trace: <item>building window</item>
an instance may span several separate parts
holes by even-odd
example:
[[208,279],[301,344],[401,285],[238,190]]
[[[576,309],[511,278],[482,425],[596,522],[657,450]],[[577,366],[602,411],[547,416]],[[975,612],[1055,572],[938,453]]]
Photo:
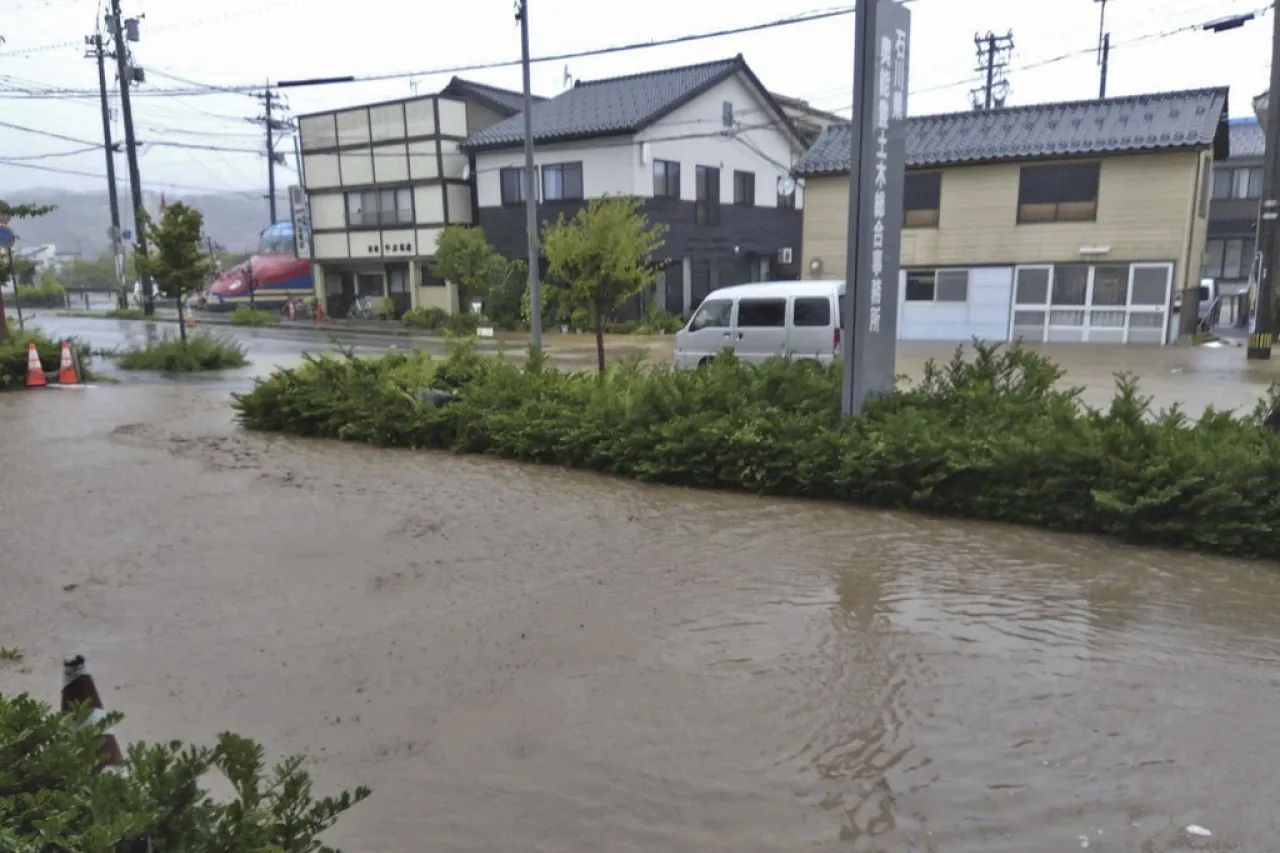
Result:
[[1255,238],[1239,238],[1237,239],[1214,239],[1207,241],[1202,273],[1203,277],[1223,280],[1246,279],[1250,272],[1255,252]]
[[696,187],[695,222],[699,225],[718,225],[720,221],[720,169],[715,167],[696,166]]
[[751,172],[740,171],[734,170],[734,204],[741,206],[754,206],[756,197],[755,192],[755,174]]
[[940,190],[942,173],[937,171],[931,172],[909,172],[905,174],[904,189],[904,219],[903,226],[907,228],[922,228],[937,227],[939,223],[940,207]]
[[412,224],[414,220],[412,189],[402,188],[360,191],[346,194],[347,216],[348,227],[373,227],[391,225]]
[[542,166],[543,201],[580,200],[584,198],[583,187],[583,163],[575,162]]
[[1215,168],[1213,175],[1213,190],[1212,199],[1217,200],[1241,200],[1262,198],[1263,167],[1239,167],[1237,168]]
[[910,302],[967,302],[968,296],[969,270],[907,270],[906,276],[905,301]]
[[500,173],[501,204],[506,205],[515,205],[524,203],[525,199],[524,187],[525,181],[524,168],[501,168]]
[[1097,216],[1097,203],[1100,173],[1100,162],[1087,162],[1023,167],[1020,173],[1017,222],[1024,223],[1095,221]]
[[678,162],[663,160],[655,160],[653,165],[654,188],[653,193],[655,197],[663,197],[677,199],[681,198],[680,181],[680,166]]

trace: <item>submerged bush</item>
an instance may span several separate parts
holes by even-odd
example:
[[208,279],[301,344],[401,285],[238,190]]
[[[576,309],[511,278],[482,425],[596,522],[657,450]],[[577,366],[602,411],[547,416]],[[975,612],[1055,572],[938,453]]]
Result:
[[[928,365],[921,382],[874,401],[860,417],[841,417],[839,368],[778,359],[753,367],[728,355],[695,372],[617,363],[601,377],[548,370],[539,361],[523,369],[460,345],[442,362],[417,353],[395,353],[376,360],[320,357],[265,381],[234,402],[245,427],[395,446],[441,448],[582,468],[664,483],[866,503],[1070,531],[1110,534],[1132,541],[1235,555],[1275,558],[1280,547],[1280,437],[1261,423],[1280,401],[1280,388],[1244,418],[1210,410],[1194,421],[1178,410],[1154,413],[1131,377],[1121,376],[1110,408],[1095,411],[1079,402],[1079,390],[1061,386],[1062,371],[1044,356],[1024,349],[979,346],[974,356]],[[455,392],[458,402],[435,408],[421,397],[428,386]]]
[[[25,387],[30,342],[36,343],[42,368],[48,377],[56,377],[61,361],[61,340],[53,340],[39,330],[18,331],[11,323],[9,336],[0,341],[0,390]],[[80,367],[81,379],[86,381],[92,378],[90,368],[92,359],[88,345],[77,339],[70,339]]]
[[117,308],[108,311],[105,315],[109,318],[137,320],[145,319],[145,310],[141,308]]
[[241,326],[259,326],[278,325],[281,321],[281,316],[278,312],[260,309],[245,305],[240,305],[231,313],[230,324]]
[[[120,717],[113,714],[106,722],[75,727],[86,715],[61,714],[26,695],[7,697],[0,693],[0,850],[99,853],[129,853],[147,850],[157,853],[220,853],[224,851],[274,851],[278,853],[334,853],[315,837],[334,824],[340,815],[370,794],[364,787],[335,797],[313,798],[311,780],[298,757],[287,759],[269,770],[265,765],[263,749],[251,740],[232,734],[222,734],[213,748],[187,746],[177,741],[166,744],[133,744],[127,751],[128,774],[96,773],[100,755],[97,735]],[[232,783],[233,799],[214,801],[202,783],[215,770]]]
[[171,336],[123,351],[118,355],[117,366],[127,370],[153,370],[165,372],[193,372],[222,370],[243,367],[249,363],[245,350],[239,343],[207,332],[200,332],[190,335],[184,340]]

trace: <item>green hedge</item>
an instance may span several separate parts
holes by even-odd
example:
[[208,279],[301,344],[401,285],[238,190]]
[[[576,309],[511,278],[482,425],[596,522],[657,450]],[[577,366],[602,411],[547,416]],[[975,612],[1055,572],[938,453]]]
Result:
[[118,354],[117,365],[124,370],[152,370],[170,373],[215,371],[239,368],[249,364],[245,348],[234,340],[203,331],[190,334],[184,339],[177,336],[167,336],[124,351]]
[[231,313],[230,324],[240,326],[269,326],[281,324],[282,318],[280,312],[254,308],[246,305],[240,305]]
[[[25,387],[30,341],[36,343],[42,367],[49,381],[55,381],[61,364],[61,340],[53,340],[37,330],[18,331],[15,324],[11,322],[9,336],[0,341],[0,391]],[[72,345],[77,354],[83,380],[87,381],[92,378],[90,367],[92,360],[88,344],[72,338]]]
[[[928,366],[921,382],[874,402],[862,416],[846,420],[839,415],[839,369],[779,360],[751,367],[727,355],[703,370],[678,372],[622,363],[601,377],[552,371],[535,358],[524,368],[480,357],[467,345],[440,363],[416,353],[394,353],[376,360],[322,357],[261,383],[233,402],[244,427],[394,446],[443,448],[592,470],[670,484],[845,501],[1120,537],[1126,540],[1222,554],[1274,558],[1280,550],[1280,436],[1260,425],[1280,401],[1278,388],[1246,418],[1210,410],[1194,421],[1179,411],[1153,413],[1131,377],[1118,377],[1116,397],[1106,410],[1082,406],[1078,390],[1061,387],[1062,371],[1032,351],[981,346],[968,357]],[[457,391],[458,402],[437,408],[420,401],[427,386]]]

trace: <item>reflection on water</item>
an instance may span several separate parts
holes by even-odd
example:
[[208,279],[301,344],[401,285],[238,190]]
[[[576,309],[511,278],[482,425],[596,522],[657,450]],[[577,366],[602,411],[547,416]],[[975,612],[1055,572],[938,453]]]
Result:
[[[1192,849],[1181,827],[1207,825],[1220,849],[1274,849],[1272,712],[1280,670],[1280,580],[1274,569],[1013,529],[835,507],[655,488],[564,472],[432,454],[407,454],[236,433],[220,396],[178,386],[0,397],[0,456],[16,489],[1,493],[0,514],[24,533],[6,547],[0,640],[27,648],[31,674],[0,670],[0,685],[49,692],[59,654],[83,649],[123,711],[127,736],[201,738],[230,727],[260,738],[274,751],[307,751],[323,787],[369,782],[376,794],[335,829],[332,841],[352,850],[757,851],[1003,851]],[[75,517],[74,530],[46,523],[61,512]]]

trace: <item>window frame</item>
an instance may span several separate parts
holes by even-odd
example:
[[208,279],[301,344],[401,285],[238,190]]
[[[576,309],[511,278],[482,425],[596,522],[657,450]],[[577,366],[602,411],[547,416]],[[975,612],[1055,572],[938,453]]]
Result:
[[[413,225],[415,216],[415,204],[412,187],[404,186],[381,186],[377,187],[347,191],[344,195],[345,218],[348,230],[367,229],[401,225]],[[358,200],[357,210],[352,209],[352,200]]]
[[[502,167],[499,171],[500,193],[500,202],[502,206],[514,206],[525,203],[525,192],[524,167]],[[511,198],[508,192],[508,180],[514,175],[515,181],[515,197]]]
[[[940,213],[942,170],[912,170],[905,173],[903,189],[903,228],[938,228],[940,221]],[[913,207],[913,189],[917,197],[924,196],[923,203],[932,202],[932,206],[923,206]],[[922,181],[931,181],[932,186],[918,186]],[[917,186],[912,187],[913,181]]]
[[719,167],[696,165],[695,170],[695,224],[702,226],[715,226],[720,224],[721,191]]
[[[737,300],[737,310],[734,322],[734,329],[786,329],[788,302],[787,297],[742,297]],[[767,325],[749,324],[743,324],[743,305],[767,304],[776,304],[781,306],[781,318],[779,323]]]
[[[585,195],[583,183],[583,161],[567,161],[558,163],[542,165],[540,172],[542,195],[542,201],[579,201],[584,200]],[[548,191],[553,182],[548,176],[556,176],[559,183],[559,194],[553,197]],[[573,181],[576,180],[576,194],[574,194]]]
[[[655,198],[668,198],[677,200],[681,199],[681,162],[662,159],[653,159],[653,194]],[[658,191],[661,185],[662,191]],[[659,173],[661,169],[661,177]]]
[[[1206,240],[1201,270],[1201,277],[1229,281],[1245,280],[1249,277],[1257,251],[1256,238],[1250,237],[1225,237]],[[1232,244],[1239,245],[1238,272],[1234,277],[1227,275],[1227,261]],[[1219,248],[1216,266],[1209,266],[1214,245]]]
[[[796,328],[830,328],[833,324],[831,301],[828,296],[807,296],[805,297],[793,297],[791,305],[792,326]],[[801,302],[821,304],[826,312],[826,320],[822,323],[801,323],[798,309]]]
[[[1097,222],[1102,166],[1101,160],[1083,160],[1055,163],[1036,163],[1020,167],[1016,219],[1017,224],[1043,224],[1073,222]],[[1084,183],[1067,180],[1073,172],[1082,173],[1087,170],[1091,174]],[[1035,208],[1047,214],[1052,207],[1052,216],[1033,215],[1028,208]],[[1085,199],[1083,190],[1092,183],[1092,198]],[[1053,201],[1030,201],[1032,195],[1039,197],[1052,197]],[[1050,185],[1053,191],[1045,192]]]
[[733,173],[734,193],[733,205],[737,206],[756,207],[756,176],[754,172],[734,169]]
[[[968,303],[972,281],[972,270],[967,268],[939,267],[937,268],[914,268],[905,270],[906,276],[903,288],[904,303],[919,304],[959,305]],[[964,299],[939,299],[941,275],[964,275]],[[922,298],[918,295],[912,296],[912,285],[920,285],[924,276],[928,276],[929,298]]]

